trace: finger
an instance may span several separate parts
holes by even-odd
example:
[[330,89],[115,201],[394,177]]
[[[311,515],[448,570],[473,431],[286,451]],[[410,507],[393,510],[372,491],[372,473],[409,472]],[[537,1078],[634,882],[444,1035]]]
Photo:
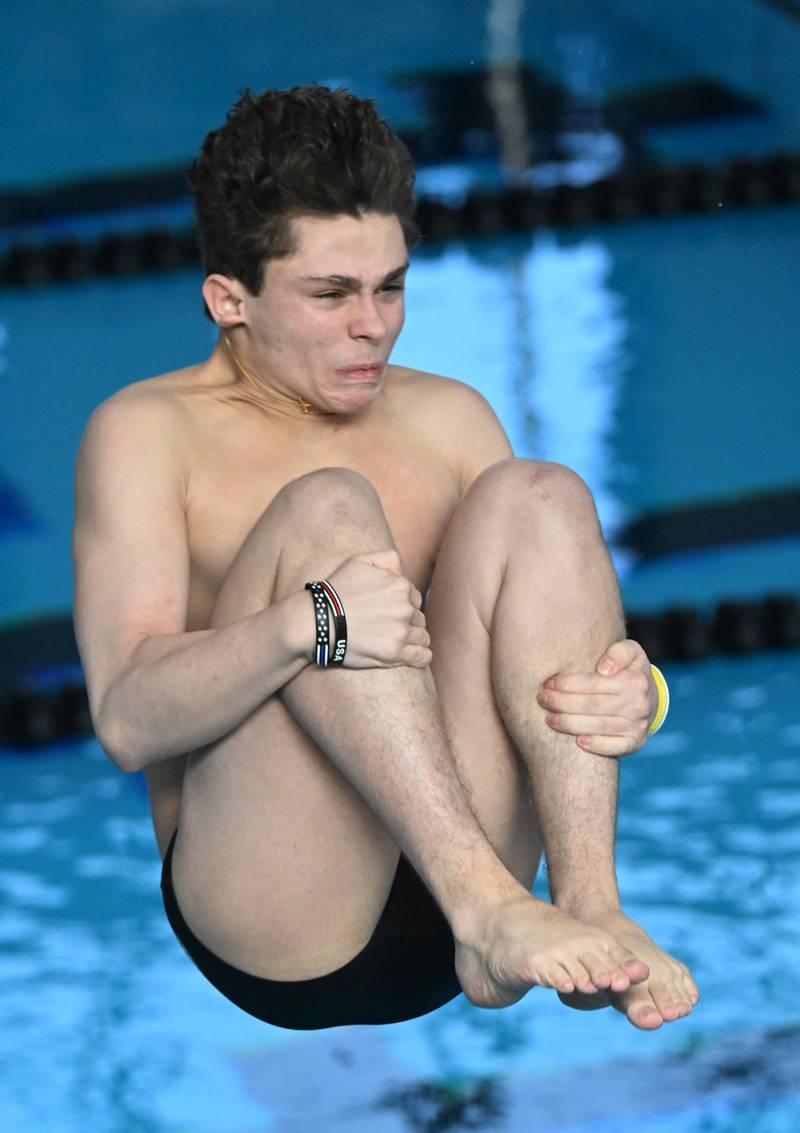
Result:
[[546,723],[554,731],[575,736],[587,735],[594,736],[617,736],[628,739],[634,738],[635,726],[624,718],[617,716],[603,716],[553,713],[548,713],[545,718]]
[[553,676],[543,683],[542,689],[568,693],[574,693],[588,695],[607,695],[611,693],[623,691],[626,687],[625,678],[618,675],[610,677],[589,673],[560,673]]
[[422,606],[422,596],[419,590],[414,587],[413,584],[409,584],[409,596],[413,606],[419,610]]
[[410,624],[413,626],[420,626],[424,627],[426,623],[425,615],[421,610],[415,609],[412,614],[410,620]]
[[598,662],[596,668],[597,672],[604,675],[612,675],[619,672],[628,667],[642,655],[643,651],[638,643],[628,638],[614,643],[608,648]]
[[429,650],[431,638],[428,632],[424,627],[416,626],[410,626],[406,641],[407,645],[422,646]]
[[432,650],[423,646],[412,646],[408,645],[402,650],[394,667],[403,666],[409,666],[419,668],[424,668],[429,666],[432,660]]
[[618,715],[614,710],[620,697],[615,693],[593,694],[565,693],[543,688],[537,697],[539,704],[555,713],[605,716]]
[[610,757],[617,757],[631,754],[639,750],[642,744],[630,737],[615,735],[606,736],[596,735],[579,735],[575,740],[581,749],[596,755]]

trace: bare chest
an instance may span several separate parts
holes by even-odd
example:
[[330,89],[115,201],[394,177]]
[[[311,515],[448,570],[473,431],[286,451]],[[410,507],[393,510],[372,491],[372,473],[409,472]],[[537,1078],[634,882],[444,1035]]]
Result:
[[296,477],[326,467],[347,467],[364,475],[377,490],[398,549],[416,586],[424,592],[429,584],[438,549],[458,501],[457,476],[433,445],[410,435],[383,429],[368,437],[299,438],[290,444],[273,438],[233,435],[206,437],[191,452],[187,509],[187,524],[190,559],[190,586],[187,630],[206,626],[218,591],[248,533],[282,487]]

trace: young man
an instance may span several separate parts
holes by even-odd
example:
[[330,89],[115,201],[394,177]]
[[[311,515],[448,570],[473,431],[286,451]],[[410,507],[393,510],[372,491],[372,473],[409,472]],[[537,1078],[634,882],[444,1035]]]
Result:
[[[535,985],[553,988],[573,1007],[615,1006],[647,1030],[689,1013],[698,995],[689,973],[620,912],[614,866],[617,759],[643,744],[658,700],[645,655],[624,633],[617,586],[590,495],[578,477],[561,466],[516,459],[488,403],[466,384],[388,364],[403,321],[403,283],[414,233],[411,159],[368,101],[313,86],[241,98],[222,128],[209,134],[192,173],[205,266],[204,300],[221,333],[207,362],[126,387],[96,409],[78,456],[75,542],[76,624],[98,738],[120,768],[145,771],[160,850],[166,910],[177,935],[207,978],[244,1009],[277,1025],[304,1028],[406,1019],[433,1009],[462,991],[478,1006],[509,1005]],[[553,905],[529,895],[543,845],[549,868]]]

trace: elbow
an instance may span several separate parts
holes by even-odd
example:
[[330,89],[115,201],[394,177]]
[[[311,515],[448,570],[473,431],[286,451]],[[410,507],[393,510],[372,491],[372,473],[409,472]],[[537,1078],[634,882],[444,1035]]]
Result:
[[94,720],[95,734],[102,748],[114,764],[124,772],[134,772],[143,770],[146,760],[130,731],[119,718],[101,707]]

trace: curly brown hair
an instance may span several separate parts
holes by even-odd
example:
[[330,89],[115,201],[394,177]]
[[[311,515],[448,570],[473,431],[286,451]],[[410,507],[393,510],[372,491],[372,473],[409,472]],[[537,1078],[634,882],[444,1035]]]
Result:
[[195,202],[200,243],[205,273],[220,273],[237,279],[255,296],[261,291],[266,261],[290,255],[295,249],[290,221],[303,215],[330,216],[345,214],[356,216],[367,211],[398,217],[408,246],[412,247],[419,235],[414,220],[414,166],[407,148],[378,114],[372,100],[360,99],[345,90],[311,84],[286,90],[269,90],[257,95],[247,90],[231,109],[223,126],[208,133],[188,176]]

